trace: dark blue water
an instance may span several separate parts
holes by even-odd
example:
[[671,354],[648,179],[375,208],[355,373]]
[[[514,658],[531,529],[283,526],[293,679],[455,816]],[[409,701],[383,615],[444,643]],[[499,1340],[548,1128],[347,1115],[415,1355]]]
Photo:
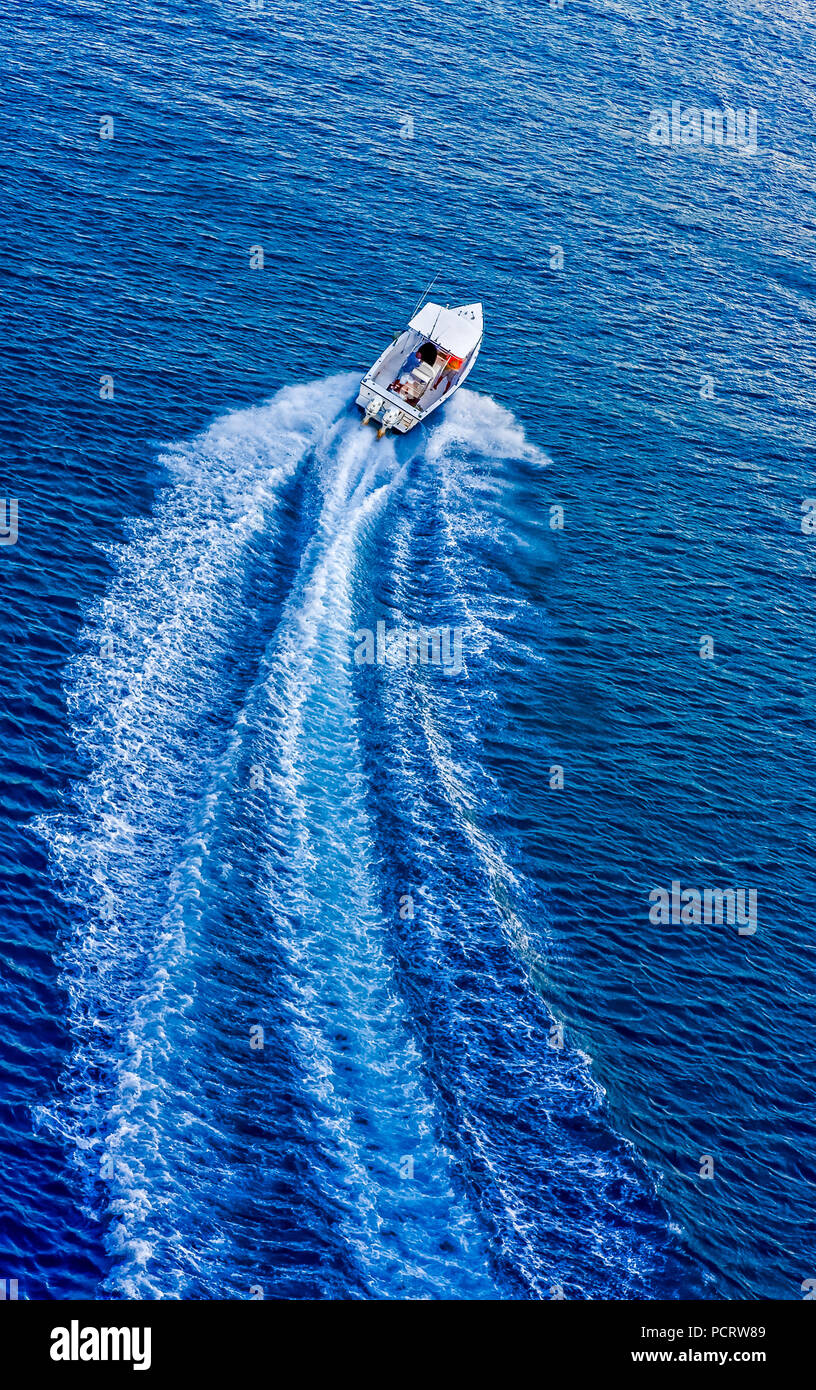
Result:
[[[651,7],[640,2],[316,8],[299,2],[105,5],[3,4],[2,496],[19,498],[19,539],[0,549],[3,610],[0,1051],[0,1277],[19,1279],[20,1296],[507,1298],[797,1297],[814,1274],[814,823],[814,538],[801,529],[803,499],[813,494],[815,20],[801,4]],[[379,444],[353,411],[355,384],[436,273],[444,302],[484,301],[487,334],[476,371],[428,428]],[[649,144],[649,113],[675,103],[757,110],[757,151]],[[649,892],[675,879],[685,887],[757,889],[758,927],[649,922]],[[356,663],[356,632],[446,627],[462,635],[457,667]]]

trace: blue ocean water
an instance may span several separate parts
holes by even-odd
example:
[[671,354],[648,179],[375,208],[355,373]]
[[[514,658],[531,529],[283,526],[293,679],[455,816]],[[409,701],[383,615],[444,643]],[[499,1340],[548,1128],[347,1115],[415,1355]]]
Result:
[[[815,21],[807,5],[592,3],[307,7],[301,0],[137,3],[118,13],[95,0],[21,8],[3,0],[2,496],[19,499],[18,542],[0,548],[3,604],[0,1051],[0,1278],[17,1278],[21,1296],[497,1298],[797,1298],[814,1271],[814,1077],[810,1042],[816,978],[809,914],[814,892],[813,538],[801,528],[803,499],[813,494]],[[486,340],[472,379],[425,428],[379,443],[354,412],[355,384],[435,274],[444,302],[484,301]],[[676,103],[757,111],[757,152],[649,143],[649,113]],[[649,921],[649,892],[676,880],[689,887],[756,887],[759,930]],[[357,664],[355,633],[446,627],[461,633],[462,667]]]

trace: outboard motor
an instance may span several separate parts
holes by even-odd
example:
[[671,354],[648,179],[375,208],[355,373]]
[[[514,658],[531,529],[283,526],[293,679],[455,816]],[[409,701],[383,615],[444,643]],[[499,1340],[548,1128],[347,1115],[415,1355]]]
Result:
[[389,428],[396,424],[401,415],[400,409],[392,406],[383,413],[381,426],[378,432],[378,438],[382,438]]

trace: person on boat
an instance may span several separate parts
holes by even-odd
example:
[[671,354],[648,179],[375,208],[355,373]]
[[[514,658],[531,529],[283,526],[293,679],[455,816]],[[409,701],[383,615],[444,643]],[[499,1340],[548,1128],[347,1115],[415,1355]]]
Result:
[[390,384],[389,389],[401,395],[404,394],[404,387],[408,384],[412,372],[419,362],[419,355],[415,350],[406,361],[397,377]]

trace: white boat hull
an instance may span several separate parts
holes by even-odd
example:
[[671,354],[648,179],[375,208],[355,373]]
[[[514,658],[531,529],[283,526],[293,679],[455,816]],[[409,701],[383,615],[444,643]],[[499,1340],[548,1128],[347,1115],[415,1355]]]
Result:
[[[447,310],[438,305],[426,304],[407,329],[394,340],[362,379],[356,403],[363,413],[363,423],[375,423],[380,435],[390,431],[405,434],[426,419],[458,390],[468,377],[479,355],[482,336],[482,320],[481,305],[464,306],[456,310]],[[413,361],[419,348],[436,348],[438,366],[425,368],[426,383],[416,401],[410,400],[395,387],[410,390],[417,371],[399,380],[399,373],[407,358]],[[455,359],[455,374],[447,379],[444,372],[452,372],[453,346],[458,349]]]

